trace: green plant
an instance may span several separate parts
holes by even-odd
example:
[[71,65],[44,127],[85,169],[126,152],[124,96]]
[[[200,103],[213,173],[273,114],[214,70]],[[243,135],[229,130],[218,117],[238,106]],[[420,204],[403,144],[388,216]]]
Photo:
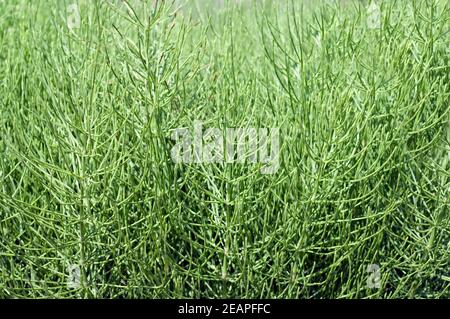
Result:
[[[449,136],[449,30],[450,8],[445,0],[381,1],[381,28],[367,28],[366,2],[321,1],[317,6],[301,1],[256,1],[249,5],[227,5],[221,10],[192,15],[176,1],[75,1],[81,18],[80,25],[67,26],[67,2],[18,1],[0,1],[0,196],[0,297],[109,298],[220,298],[450,298]],[[175,128],[191,128],[195,120],[201,120],[206,127],[281,128],[280,169],[273,175],[261,174],[258,164],[174,164],[170,158],[171,134]],[[380,265],[379,288],[368,287],[369,265]],[[76,283],[67,283],[71,270],[80,270]]]

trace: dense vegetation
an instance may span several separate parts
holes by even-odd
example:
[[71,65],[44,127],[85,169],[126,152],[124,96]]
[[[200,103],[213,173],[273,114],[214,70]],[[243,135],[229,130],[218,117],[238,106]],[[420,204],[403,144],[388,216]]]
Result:
[[[230,2],[220,9],[196,5],[194,10],[164,1],[80,1],[0,0],[0,297],[113,298],[237,297],[242,298],[450,298],[450,225],[449,204],[450,6],[447,0],[380,0],[380,26],[368,26],[368,1],[259,1],[234,5]],[[175,128],[191,128],[197,119],[207,128],[280,128],[280,168],[273,174],[260,174],[260,164],[218,163],[174,163],[171,158],[172,133]],[[74,17],[73,8],[79,8],[80,25]],[[379,265],[379,272],[370,273],[371,265]]]

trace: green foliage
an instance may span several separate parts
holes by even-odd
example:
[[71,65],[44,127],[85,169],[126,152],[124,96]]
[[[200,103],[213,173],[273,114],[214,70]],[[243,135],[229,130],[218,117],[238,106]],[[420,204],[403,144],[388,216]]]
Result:
[[[167,1],[77,1],[81,19],[80,28],[67,28],[67,1],[0,1],[0,262],[0,297],[110,298],[450,298],[450,218],[449,213],[450,71],[450,7],[446,0],[382,0],[380,29],[367,28],[367,2],[352,1],[318,1],[316,7],[309,1],[256,1],[251,5],[227,5],[220,10],[190,13],[186,8]],[[258,165],[230,164],[173,164],[170,155],[172,129],[191,126],[198,119],[207,127],[279,127],[281,139],[280,168],[274,175],[261,175]],[[380,265],[380,288],[369,288],[367,267],[372,264]],[[78,264],[81,276],[79,286],[68,286],[69,268]]]

